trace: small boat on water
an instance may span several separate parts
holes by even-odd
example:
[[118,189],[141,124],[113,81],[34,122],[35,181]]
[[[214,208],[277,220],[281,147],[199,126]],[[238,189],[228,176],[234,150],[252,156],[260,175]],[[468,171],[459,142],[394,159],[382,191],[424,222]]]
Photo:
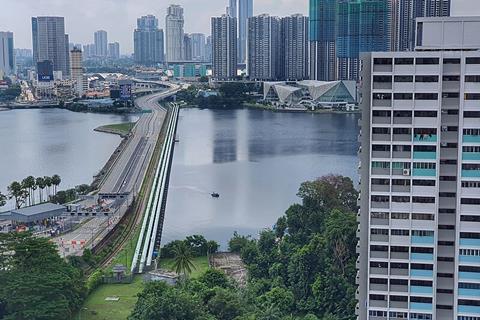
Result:
[[210,194],[212,195],[211,196],[214,198],[219,198],[220,196],[218,193],[214,192]]

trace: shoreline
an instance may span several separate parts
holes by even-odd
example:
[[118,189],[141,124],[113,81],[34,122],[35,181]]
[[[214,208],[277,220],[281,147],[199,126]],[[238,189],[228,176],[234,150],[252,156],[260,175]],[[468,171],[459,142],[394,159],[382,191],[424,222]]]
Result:
[[103,125],[98,127],[94,129],[95,132],[99,132],[104,133],[118,135],[123,138],[124,138],[128,137],[136,122],[132,122],[128,123],[123,123],[115,124]]

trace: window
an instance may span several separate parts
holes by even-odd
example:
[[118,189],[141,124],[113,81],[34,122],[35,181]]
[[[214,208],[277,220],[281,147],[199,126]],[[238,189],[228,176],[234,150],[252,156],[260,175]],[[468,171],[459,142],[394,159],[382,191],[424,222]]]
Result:
[[412,111],[395,111],[394,113],[394,117],[412,117]]
[[372,230],[371,228],[371,234],[374,235],[389,235],[389,230],[387,229],[377,229],[373,228]]
[[370,263],[370,267],[373,268],[388,268],[388,263],[386,262],[379,262],[371,261]]
[[463,132],[464,135],[477,136],[479,136],[480,134],[480,129],[464,129]]
[[436,146],[426,145],[415,145],[414,148],[414,152],[436,152]]
[[390,167],[390,163],[388,162],[373,161],[372,164],[372,169],[376,168],[385,169],[389,169]]
[[461,232],[460,234],[460,238],[471,239],[480,239],[480,233],[466,232]]
[[410,320],[432,320],[432,315],[428,314],[416,313],[410,313]]
[[459,251],[460,255],[467,256],[480,256],[480,250],[478,249],[460,249]]
[[[390,263],[390,268],[393,269],[393,268],[400,269],[408,269],[408,264],[406,263],[399,263],[394,262]],[[390,281],[392,284],[393,279],[391,279]]]
[[374,58],[374,64],[377,65],[392,65],[392,58]]
[[449,305],[443,305],[437,304],[436,307],[438,309],[449,310],[453,310],[453,306]]
[[433,265],[429,264],[420,264],[412,263],[411,265],[411,269],[420,270],[433,270]]
[[446,75],[445,74],[442,78],[442,79],[444,82],[453,81],[460,81],[460,76]]
[[426,297],[419,297],[411,296],[410,298],[410,302],[416,303],[414,302],[421,303],[432,303],[432,298]]
[[439,241],[436,243],[440,246],[454,246],[455,244],[455,242],[453,241]]
[[392,79],[392,77],[390,76],[375,75],[373,76],[373,80],[374,82],[387,83],[391,83]]
[[480,164],[462,164],[462,169],[465,170],[480,170]]
[[438,82],[438,76],[424,75],[418,75],[420,76],[416,76],[415,79],[416,82],[425,82],[429,83],[434,82]]
[[378,179],[372,178],[371,181],[372,185],[380,185],[389,186],[390,184],[390,180],[388,179]]
[[480,64],[480,57],[469,57],[471,58],[466,58],[466,64]]
[[463,152],[474,153],[479,153],[480,151],[480,146],[464,146],[463,148]]
[[393,145],[393,151],[396,152],[410,152],[411,150],[411,146],[409,145]]
[[394,93],[394,99],[397,100],[412,100],[413,98],[413,94],[411,93]]
[[371,300],[384,301],[388,300],[387,299],[385,295],[377,295],[371,294],[369,295],[370,299]]
[[480,100],[480,93],[465,93],[465,100]]
[[468,222],[480,222],[480,216],[465,215],[461,215],[461,221]]
[[434,235],[434,231],[428,230],[412,230],[412,236],[427,237],[433,237]]
[[434,187],[436,185],[436,181],[434,180],[413,180],[412,183],[415,186],[425,186]]
[[389,117],[391,116],[391,112],[389,111],[379,110],[375,110],[372,112],[372,116],[375,117]]
[[370,278],[369,282],[371,283],[369,284],[388,284],[388,280],[387,279],[377,278]]
[[443,165],[457,165],[457,160],[440,160],[440,164]]
[[452,257],[437,257],[437,261],[440,262],[454,262],[454,258]]
[[480,307],[480,301],[468,300],[463,299],[459,299],[458,302],[459,305],[464,305]]
[[457,320],[480,320],[480,317],[472,316],[458,316]]
[[392,246],[390,249],[391,252],[393,252],[408,253],[409,251],[409,247],[397,246]]
[[423,286],[432,287],[432,281],[418,280],[411,280],[410,283],[412,286]]
[[434,215],[432,214],[416,213],[412,213],[412,219],[415,220],[433,221],[434,221]]
[[419,65],[438,65],[439,63],[439,58],[416,58],[416,64]]
[[473,82],[477,83],[480,82],[480,75],[466,75],[465,78],[465,82]]
[[399,203],[409,203],[410,201],[410,197],[408,196],[392,196],[392,202]]
[[437,117],[437,111],[415,111],[414,115],[416,116],[414,117],[433,117],[431,118]]
[[457,178],[454,176],[440,176],[440,181],[457,181]]
[[413,82],[413,76],[402,75],[400,76],[395,76],[394,78],[394,82],[399,82],[404,83],[409,82]]
[[436,290],[437,292],[438,293],[453,294],[453,290],[451,289],[438,289]]
[[395,58],[395,64],[398,65],[413,65],[414,61],[414,59],[412,58]]
[[438,100],[438,93],[415,93],[415,99],[418,100]]
[[480,118],[480,111],[465,111],[464,114],[464,118]]
[[391,295],[390,297],[390,301],[405,302],[409,301],[407,296],[399,296]]
[[443,60],[443,64],[460,64],[461,62],[462,61],[458,58],[444,58]]
[[460,96],[458,92],[443,92],[442,94],[442,98],[446,99],[449,98],[459,98],[459,96]]
[[409,236],[410,233],[409,230],[403,229],[392,229],[391,231],[391,235],[394,236]]
[[461,204],[468,205],[480,205],[480,198],[462,198],[461,200]]
[[372,151],[388,151],[386,152],[390,151],[391,146],[389,145],[372,145]]
[[372,130],[372,134],[390,134],[390,128],[377,127],[373,127]]
[[375,245],[371,245],[370,248],[371,251],[377,251],[388,252],[388,246],[381,246]]
[[411,164],[406,162],[394,162],[392,163],[392,167],[394,170],[398,170],[409,169],[411,168]]
[[373,99],[380,100],[391,100],[392,96],[391,93],[373,93],[372,96]]
[[480,181],[462,181],[462,188],[480,188]]
[[456,210],[454,209],[441,209],[443,208],[439,209],[439,214],[456,214]]
[[435,203],[435,197],[423,197],[416,196],[412,197],[412,203],[418,203],[431,204]]
[[456,193],[452,192],[440,192],[439,195],[439,197],[448,198],[454,198],[456,197]]
[[413,168],[416,169],[436,169],[436,165],[437,164],[433,163],[416,162],[413,164]]
[[372,212],[371,214],[371,218],[374,219],[389,219],[389,213],[379,212]]
[[392,181],[392,185],[401,186],[410,186],[411,182],[410,180],[402,179],[393,179]]
[[408,220],[410,218],[410,214],[408,213],[391,213],[392,217],[392,219],[401,220]]
[[376,317],[387,317],[387,312],[385,311],[374,310],[370,310],[369,312],[369,316]]
[[459,271],[461,272],[465,272],[480,273],[480,266],[459,266]]
[[412,247],[411,250],[412,253],[431,254],[433,254],[433,248],[421,247]]
[[404,312],[390,311],[389,314],[389,318],[392,319],[408,319],[408,313]]
[[441,230],[455,230],[455,226],[453,225],[438,225],[438,229]]

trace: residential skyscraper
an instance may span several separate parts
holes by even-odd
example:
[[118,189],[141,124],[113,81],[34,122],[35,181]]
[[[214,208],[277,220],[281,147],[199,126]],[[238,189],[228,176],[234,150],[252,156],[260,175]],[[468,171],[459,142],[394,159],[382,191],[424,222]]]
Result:
[[412,51],[415,46],[415,36],[416,18],[423,17],[445,17],[450,16],[451,0],[390,0],[391,4],[391,19],[392,23],[391,36],[391,47],[393,51]]
[[264,81],[281,79],[283,75],[283,69],[284,65],[282,60],[283,56],[282,47],[282,35],[281,22],[280,18],[263,14],[261,15],[252,17],[248,19],[247,68],[247,72],[250,79]]
[[184,52],[183,56],[185,61],[192,61],[192,49],[193,51],[192,44],[192,39],[190,35],[188,34],[184,34],[184,45],[183,43]]
[[201,33],[193,33],[189,36],[191,36],[192,46],[192,60],[194,61],[198,61],[202,62],[206,60],[206,42],[205,35]]
[[213,51],[212,45],[213,47],[212,40],[212,36],[207,36],[206,40],[205,51],[206,58],[206,62],[212,62],[213,56],[213,54],[212,49]]
[[53,17],[45,16],[43,17],[32,17],[32,32],[33,54],[33,59],[35,66],[39,62],[45,61],[47,60],[52,62],[54,72],[55,71],[61,71],[64,76],[68,76],[70,67],[69,65],[68,52],[68,42],[65,33],[64,17]]
[[228,13],[231,17],[238,18],[238,6],[237,4],[238,0],[229,0],[229,5],[227,15]]
[[362,102],[361,143],[360,156],[361,188],[358,237],[357,314],[359,320],[414,319],[439,320],[475,320],[480,318],[480,115],[478,108],[480,97],[480,17],[475,17],[417,18],[418,40],[416,50],[407,52],[378,52],[365,55],[362,60],[361,87]]
[[182,7],[178,5],[170,5],[167,10],[166,21],[166,58],[167,62],[176,62],[184,60],[184,11]]
[[213,66],[213,77],[220,80],[227,80],[234,79],[237,75],[237,19],[225,14],[220,17],[212,17],[211,21]]
[[337,8],[337,38],[336,42],[337,70],[337,79],[342,80],[357,80],[360,63],[360,54],[364,52],[390,51],[390,14],[387,0],[339,0]]
[[99,57],[107,57],[108,55],[108,37],[107,32],[103,30],[99,30],[94,33],[94,42],[96,50],[96,56]]
[[12,32],[0,32],[0,77],[3,75],[9,75],[15,72],[15,67],[14,44],[14,40]]
[[248,23],[248,19],[253,16],[253,0],[238,0],[238,60],[239,63],[245,63],[247,55],[247,45]]
[[308,79],[309,75],[309,67],[308,62],[309,58],[308,23],[308,18],[300,14],[296,14],[294,15],[282,18],[282,40],[281,40],[283,49],[282,52],[284,56],[282,60],[284,66],[283,79],[292,81]]
[[82,52],[79,48],[75,47],[70,52],[70,72],[71,78],[75,83],[75,90],[78,95],[81,96],[88,90],[88,81],[84,74],[83,61]]
[[163,30],[158,28],[158,19],[152,15],[148,15],[137,19],[137,28],[134,32],[134,59],[136,63],[149,66],[165,62],[164,55],[164,37]]
[[108,57],[112,59],[119,59],[120,57],[120,45],[118,42],[108,43]]
[[336,80],[336,34],[337,0],[310,0],[309,10],[310,12],[309,18],[310,38],[310,78],[314,80],[331,81]]

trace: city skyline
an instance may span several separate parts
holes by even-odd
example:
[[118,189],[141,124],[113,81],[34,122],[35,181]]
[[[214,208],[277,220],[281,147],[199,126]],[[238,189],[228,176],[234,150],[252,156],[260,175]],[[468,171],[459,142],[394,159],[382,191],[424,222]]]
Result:
[[[140,16],[152,14],[160,18],[159,25],[164,26],[164,19],[169,3],[163,3],[155,7],[147,0],[123,0],[113,6],[110,1],[105,0],[99,1],[85,0],[84,6],[79,8],[73,4],[49,0],[36,1],[28,0],[17,2],[8,0],[2,4],[4,9],[0,13],[0,30],[13,32],[14,34],[16,48],[32,48],[30,22],[32,16],[52,15],[65,17],[65,25],[66,33],[70,35],[70,42],[86,44],[92,42],[92,34],[96,31],[101,29],[106,30],[111,38],[120,43],[122,54],[133,53],[133,39],[130,35],[136,26],[136,19]],[[209,35],[210,31],[210,18],[224,13],[229,2],[225,0],[196,1],[190,0],[180,0],[171,2],[183,6],[185,11],[185,33],[200,32]],[[272,15],[285,16],[297,13],[308,15],[308,0],[297,1],[293,0],[256,0],[254,6],[254,15],[266,13]],[[452,16],[467,15],[480,15],[480,9],[473,6],[476,0],[452,0]],[[22,16],[12,15],[11,12],[22,12]],[[119,26],[118,21],[120,15],[124,23]],[[88,9],[93,7],[97,8],[94,12]]]

